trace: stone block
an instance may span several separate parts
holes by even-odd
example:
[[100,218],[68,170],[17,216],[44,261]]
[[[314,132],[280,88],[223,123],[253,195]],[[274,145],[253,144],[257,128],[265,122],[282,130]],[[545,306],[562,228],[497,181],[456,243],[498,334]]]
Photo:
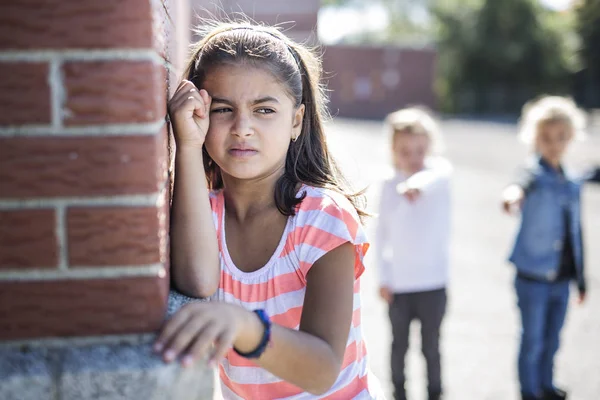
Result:
[[0,349],[0,399],[5,400],[54,400],[54,396],[52,368],[52,358],[45,349],[27,350],[17,349],[17,348]]
[[150,344],[137,345],[123,344],[116,346],[112,345],[65,349],[62,374],[59,385],[60,400],[78,400],[82,399],[99,400],[127,400],[132,399],[155,400],[191,400],[212,399],[214,372],[199,362],[194,368],[183,368],[179,363],[165,364],[152,350]]

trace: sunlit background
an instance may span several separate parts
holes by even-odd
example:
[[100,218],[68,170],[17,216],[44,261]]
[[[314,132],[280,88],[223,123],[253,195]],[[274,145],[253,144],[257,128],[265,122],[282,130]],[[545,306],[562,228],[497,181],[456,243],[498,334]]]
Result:
[[[500,193],[529,152],[516,138],[518,116],[525,102],[545,93],[569,95],[589,112],[589,140],[573,145],[566,161],[580,171],[600,163],[600,138],[597,132],[600,104],[600,1],[534,0],[338,0],[220,1],[216,7],[211,1],[194,0],[194,16],[205,16],[208,9],[215,16],[243,12],[255,20],[281,26],[292,38],[321,46],[332,119],[327,125],[328,141],[356,188],[368,187],[369,209],[376,215],[381,182],[391,171],[389,140],[382,121],[387,113],[410,104],[422,104],[437,112],[447,144],[447,158],[454,164],[453,189],[453,220],[449,309],[443,326],[442,347],[445,400],[512,400],[518,398],[516,363],[519,324],[513,285],[514,271],[505,260],[514,237],[517,220],[500,212]],[[589,295],[586,305],[570,307],[557,363],[557,382],[568,389],[572,400],[600,400],[600,267],[600,187],[589,185],[583,192],[583,214]],[[377,273],[373,254],[367,256],[367,269],[363,283],[363,321],[371,367],[391,398],[389,359],[391,336],[386,307],[377,295]],[[419,347],[418,324],[414,324],[407,364],[408,392],[412,399],[424,399],[426,394],[425,369]],[[376,216],[366,224],[372,239]]]

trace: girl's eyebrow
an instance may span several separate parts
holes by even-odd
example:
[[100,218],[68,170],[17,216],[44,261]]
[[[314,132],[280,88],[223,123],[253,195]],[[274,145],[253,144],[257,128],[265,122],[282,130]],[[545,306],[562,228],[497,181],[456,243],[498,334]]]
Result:
[[[250,103],[253,105],[268,102],[280,103],[278,99],[274,97],[270,96],[266,96],[254,100]],[[215,97],[212,98],[212,103],[220,103],[227,104],[233,106],[234,104],[233,102],[227,99]]]

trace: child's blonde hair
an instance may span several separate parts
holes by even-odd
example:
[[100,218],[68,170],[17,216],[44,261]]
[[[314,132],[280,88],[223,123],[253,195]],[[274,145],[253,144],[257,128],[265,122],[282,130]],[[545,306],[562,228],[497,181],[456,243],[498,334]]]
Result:
[[426,135],[430,141],[430,152],[435,154],[443,152],[444,148],[439,126],[431,113],[420,107],[404,108],[390,114],[386,118],[386,122],[391,131],[391,139],[393,143],[397,135],[401,133],[405,133],[419,135]]
[[576,103],[570,98],[559,96],[546,96],[526,104],[523,108],[520,124],[520,139],[525,143],[530,144],[534,144],[540,127],[543,124],[557,122],[567,123],[572,130],[573,135],[573,139],[581,140],[585,138],[586,118],[585,112],[577,107]]

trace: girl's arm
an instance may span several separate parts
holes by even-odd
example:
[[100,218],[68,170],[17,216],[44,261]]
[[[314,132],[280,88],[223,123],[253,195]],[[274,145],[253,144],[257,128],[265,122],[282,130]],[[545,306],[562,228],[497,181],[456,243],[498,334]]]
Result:
[[[345,243],[327,253],[314,263],[307,275],[307,286],[299,331],[273,324],[270,343],[264,353],[255,362],[268,371],[310,393],[322,394],[328,391],[335,382],[341,370],[353,312],[355,248],[351,243]],[[212,362],[219,361],[232,345],[238,350],[245,353],[250,352],[257,348],[263,336],[264,328],[258,317],[253,313],[233,304],[212,302],[189,304],[181,309],[166,325],[156,343],[155,350],[164,352],[165,361],[173,361],[183,352],[183,365],[189,365],[207,353],[212,343],[217,343],[212,357]]]
[[171,241],[172,273],[176,287],[183,293],[192,297],[209,297],[217,290],[220,277],[217,238],[216,230],[214,225],[203,164],[202,149],[193,147],[187,148],[183,146],[177,149],[175,159],[175,178],[171,218]]
[[204,173],[202,149],[209,126],[209,117],[211,98],[205,90],[199,91],[192,82],[183,80],[169,104],[169,111],[176,141],[175,178],[171,219],[171,250],[173,279],[177,288],[183,293],[192,297],[209,297],[217,290],[220,276],[217,237],[211,210],[206,178]]
[[[336,381],[341,370],[353,312],[355,250],[352,244],[346,243],[331,251],[314,263],[307,276],[307,287],[299,331],[273,325],[272,344],[258,360],[258,364],[270,372],[312,394],[322,394],[328,391]],[[247,352],[256,347],[256,343],[245,343]]]

